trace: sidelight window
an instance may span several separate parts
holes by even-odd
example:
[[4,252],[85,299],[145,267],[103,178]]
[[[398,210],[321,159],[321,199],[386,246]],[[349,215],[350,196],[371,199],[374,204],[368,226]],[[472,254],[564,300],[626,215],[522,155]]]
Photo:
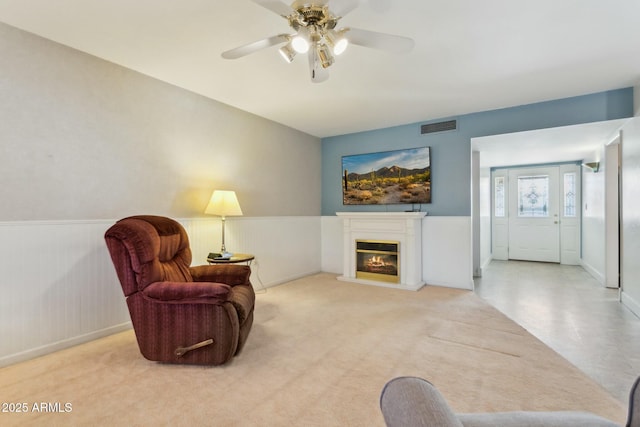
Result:
[[494,217],[505,217],[505,177],[495,177],[494,196]]
[[570,173],[564,173],[564,188],[563,192],[564,208],[564,217],[576,217],[576,175],[575,171]]

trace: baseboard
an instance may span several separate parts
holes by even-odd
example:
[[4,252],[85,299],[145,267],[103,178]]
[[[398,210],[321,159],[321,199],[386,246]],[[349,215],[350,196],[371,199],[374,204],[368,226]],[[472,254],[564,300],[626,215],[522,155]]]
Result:
[[130,321],[122,324],[110,327],[79,336],[67,339],[25,351],[0,358],[0,368],[6,366],[28,360],[54,352],[58,351],[81,344],[131,329],[132,325]]
[[402,290],[417,291],[421,289],[425,284],[424,282],[420,282],[412,285],[392,283],[370,280],[349,277],[341,276],[343,275],[337,277],[337,280],[344,281],[366,285],[384,287],[394,289]]
[[322,273],[322,271],[316,270],[317,271],[312,271],[288,276],[288,277],[274,281],[265,284],[259,283],[260,284],[252,283],[257,291],[260,287],[267,288],[274,287],[285,283],[299,279],[305,277],[317,274]]
[[623,291],[621,293],[621,302],[630,310],[637,316],[640,317],[640,303]]
[[492,261],[493,260],[493,256],[490,256],[486,258],[486,259],[481,265],[480,269],[483,270],[487,268]]
[[426,282],[426,286],[433,286],[451,288],[465,290],[474,291],[474,282],[472,279],[468,284],[458,283],[454,283],[438,281],[428,280]]
[[582,259],[580,259],[580,265],[592,276],[597,280],[600,285],[605,286],[605,278],[603,274],[589,264],[587,263]]
[[486,269],[491,262],[492,260],[492,256],[489,256],[489,257],[485,259],[485,261],[481,263],[481,264],[474,273],[474,278],[481,278],[483,273],[484,269]]

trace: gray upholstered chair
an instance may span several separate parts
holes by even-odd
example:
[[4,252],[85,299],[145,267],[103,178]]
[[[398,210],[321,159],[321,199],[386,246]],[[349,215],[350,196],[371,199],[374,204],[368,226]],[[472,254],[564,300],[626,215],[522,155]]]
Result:
[[[591,413],[570,411],[528,412],[524,411],[491,413],[478,413],[456,414],[449,406],[445,399],[431,383],[423,379],[414,377],[399,377],[391,380],[384,386],[380,399],[380,405],[387,427],[497,427],[621,427],[609,420]],[[630,395],[627,427],[640,427],[640,393],[638,389],[640,378],[633,384]]]

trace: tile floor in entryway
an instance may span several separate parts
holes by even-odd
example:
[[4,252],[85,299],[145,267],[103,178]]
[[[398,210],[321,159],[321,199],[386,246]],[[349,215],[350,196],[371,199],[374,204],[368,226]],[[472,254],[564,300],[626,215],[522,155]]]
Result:
[[581,267],[556,264],[520,261],[493,261],[483,271],[483,276],[475,279],[475,293],[516,322],[572,363],[601,385],[622,402],[627,405],[629,390],[636,377],[640,376],[640,319],[619,301],[619,290],[602,287],[592,276]]

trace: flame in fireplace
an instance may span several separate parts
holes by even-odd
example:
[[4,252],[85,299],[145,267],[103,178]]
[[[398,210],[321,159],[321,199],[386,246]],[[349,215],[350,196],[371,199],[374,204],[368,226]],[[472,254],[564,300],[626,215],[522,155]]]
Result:
[[382,256],[372,256],[367,262],[367,266],[372,267],[381,267],[386,265],[384,261]]

